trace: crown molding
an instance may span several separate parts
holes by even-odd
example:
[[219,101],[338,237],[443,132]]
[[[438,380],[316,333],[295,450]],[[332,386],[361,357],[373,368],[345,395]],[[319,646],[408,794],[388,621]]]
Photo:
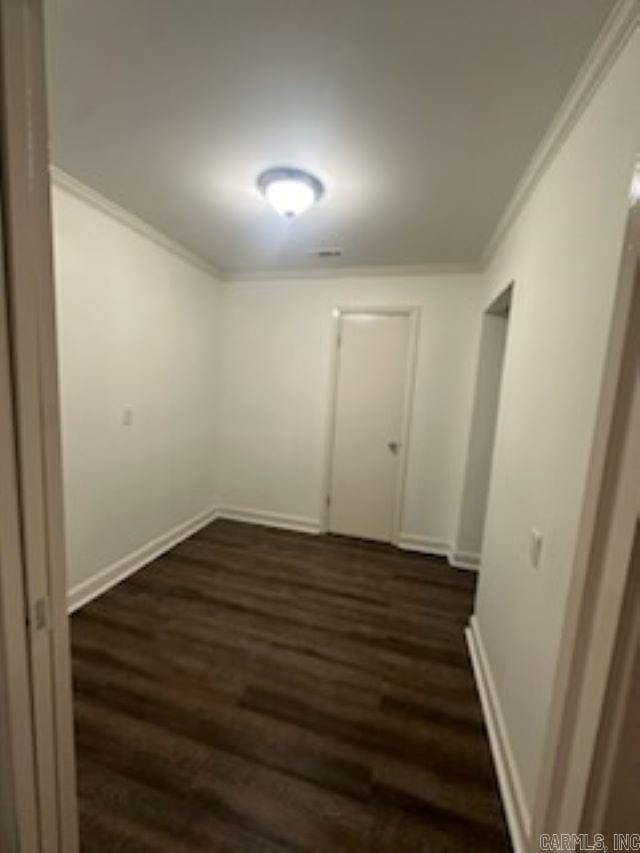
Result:
[[205,273],[220,281],[220,272],[211,264],[182,245],[167,236],[142,219],[107,198],[54,165],[50,165],[49,169],[51,181],[53,185],[71,194],[77,198],[122,224]]
[[256,269],[238,272],[220,270],[155,228],[145,221],[91,188],[58,167],[51,164],[49,168],[52,184],[68,192],[103,213],[126,226],[221,282],[236,282],[262,280],[303,279],[324,279],[358,277],[379,277],[466,274],[480,272],[479,265],[472,263],[448,263],[417,265],[332,267],[318,268],[292,268]]
[[516,187],[478,262],[466,263],[437,263],[418,265],[359,266],[256,269],[240,271],[220,270],[139,218],[55,166],[50,167],[52,183],[72,194],[220,281],[225,283],[270,280],[402,277],[415,277],[437,275],[461,275],[483,272],[511,226],[532,194],[640,22],[640,0],[619,0],[607,20],[598,38]]
[[505,210],[484,249],[479,266],[484,269],[514,221],[587,107],[595,93],[640,22],[640,0],[619,0],[609,16],[600,34],[538,147],[529,165],[521,177]]
[[417,277],[439,275],[463,275],[481,272],[480,265],[473,263],[435,263],[422,265],[374,266],[351,266],[316,268],[311,267],[293,268],[258,269],[235,272],[229,271],[222,273],[221,280],[226,283],[281,280],[310,279],[376,278],[389,277]]

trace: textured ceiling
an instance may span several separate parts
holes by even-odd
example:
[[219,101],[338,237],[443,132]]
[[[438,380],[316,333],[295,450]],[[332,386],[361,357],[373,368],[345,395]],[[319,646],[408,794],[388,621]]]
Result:
[[[536,146],[568,90],[614,3],[609,0],[257,0],[46,0],[52,159],[53,163],[227,272],[329,266],[308,251],[335,245],[344,249],[339,266],[415,265],[477,261]],[[255,189],[255,177],[265,167],[292,164],[315,172],[327,184],[328,193],[317,207],[294,222],[282,222],[264,203]]]

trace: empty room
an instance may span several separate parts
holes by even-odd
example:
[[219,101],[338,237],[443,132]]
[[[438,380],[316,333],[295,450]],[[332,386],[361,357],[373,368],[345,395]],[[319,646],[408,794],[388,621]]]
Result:
[[48,853],[142,851],[373,851],[383,853],[476,853],[640,849],[640,521],[640,5],[637,0],[137,0],[1,0],[0,5],[2,247],[0,505],[0,850]]

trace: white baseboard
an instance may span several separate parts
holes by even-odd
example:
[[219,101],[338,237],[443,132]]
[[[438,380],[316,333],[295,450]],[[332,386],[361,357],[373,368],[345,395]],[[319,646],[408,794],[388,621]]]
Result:
[[451,542],[420,535],[400,533],[397,544],[399,548],[436,556],[445,556],[452,567],[459,569],[478,571],[480,567],[480,554],[457,551]]
[[319,519],[301,516],[284,514],[263,510],[240,507],[223,507],[218,510],[217,517],[247,523],[313,534],[320,534],[321,526]]
[[460,551],[456,551],[454,547],[447,556],[451,565],[456,568],[478,571],[480,570],[480,562],[481,558],[479,553]]
[[472,615],[465,633],[484,716],[488,732],[492,755],[513,846],[515,853],[526,853],[530,848],[531,816],[524,792],[505,722],[486,651],[480,634],[476,617]]
[[[140,569],[159,556],[216,519],[220,518],[318,535],[322,530],[320,520],[310,517],[291,515],[256,509],[229,506],[220,508],[212,508],[203,512],[143,546],[115,563],[100,570],[88,579],[69,589],[67,600],[68,612],[73,612]],[[467,562],[453,562],[454,553],[450,543],[422,536],[401,534],[397,545],[402,549],[446,557],[457,568],[477,568],[477,563]]]
[[420,535],[400,533],[398,537],[397,546],[402,549],[431,555],[448,557],[451,550],[451,545],[448,541],[435,539]]
[[213,521],[218,517],[218,509],[210,508],[143,546],[115,563],[99,571],[90,578],[71,588],[67,598],[68,612],[73,612],[140,569],[165,552]]
[[[263,510],[241,507],[223,507],[218,510],[218,517],[248,523],[314,534],[323,532],[320,520],[309,517],[289,515]],[[419,535],[401,533],[396,544],[398,548],[438,556],[445,556],[452,567],[463,569],[478,571],[480,563],[480,554],[456,551],[450,542]]]

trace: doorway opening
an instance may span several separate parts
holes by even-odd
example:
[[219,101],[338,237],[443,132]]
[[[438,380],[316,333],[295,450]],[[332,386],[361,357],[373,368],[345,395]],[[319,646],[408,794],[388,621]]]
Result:
[[331,418],[332,426],[328,460],[325,528],[328,532],[391,543],[396,543],[400,524],[416,353],[418,310],[413,308],[389,308],[363,309],[336,310],[335,366],[333,385]]
[[490,304],[485,310],[482,319],[478,364],[462,503],[456,541],[455,562],[473,567],[479,567],[498,418],[504,362],[514,286],[512,281]]

